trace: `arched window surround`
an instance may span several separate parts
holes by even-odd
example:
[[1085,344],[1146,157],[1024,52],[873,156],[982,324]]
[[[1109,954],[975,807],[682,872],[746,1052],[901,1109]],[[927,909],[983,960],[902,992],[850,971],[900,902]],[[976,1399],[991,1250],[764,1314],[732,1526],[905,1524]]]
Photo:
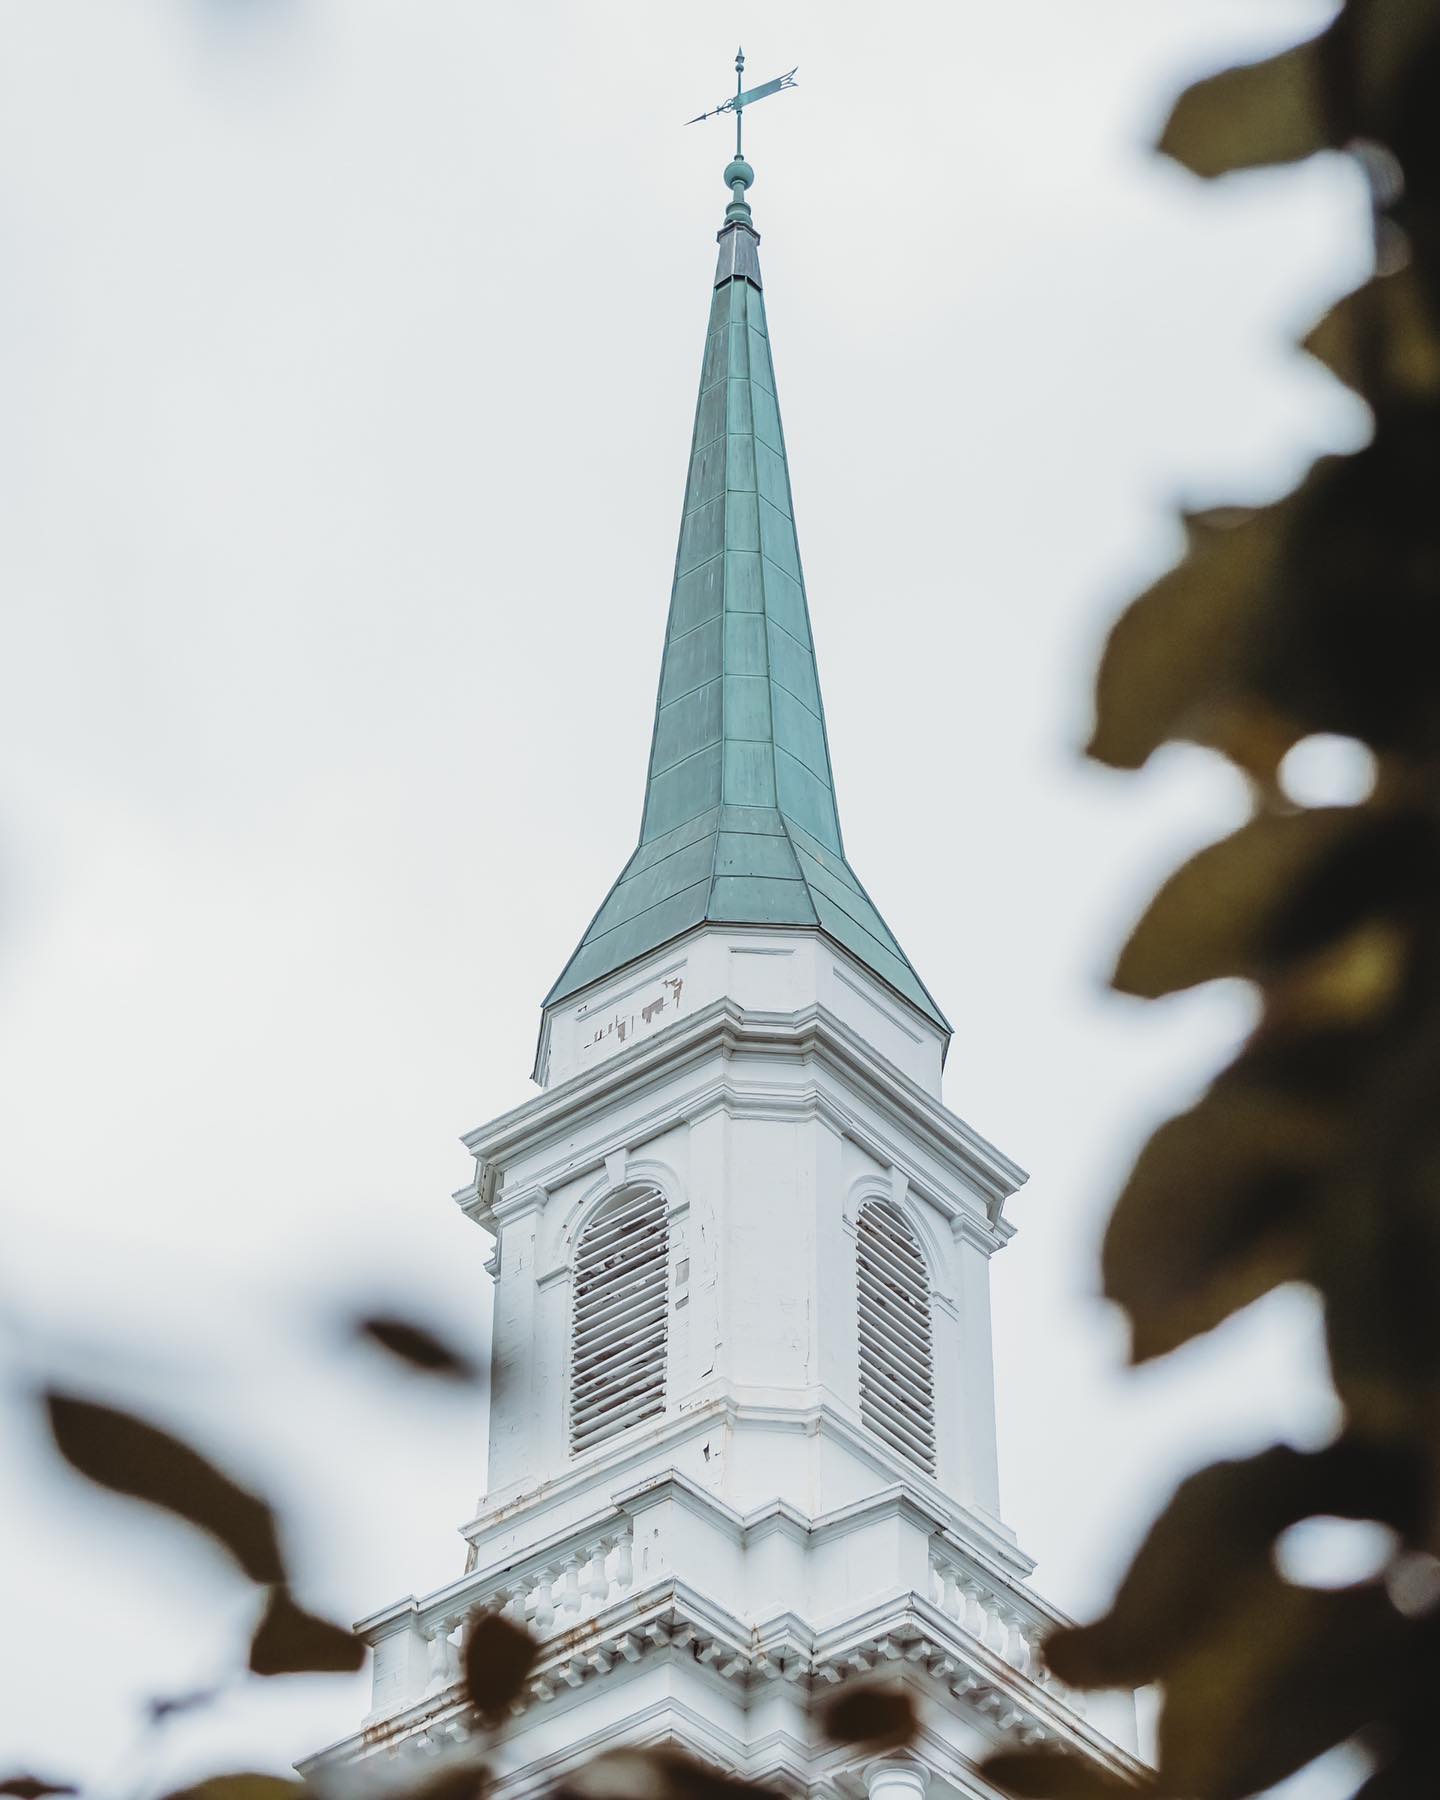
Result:
[[566,1439],[571,1456],[582,1455],[612,1441],[635,1425],[662,1417],[669,1400],[672,1222],[673,1212],[664,1186],[638,1176],[587,1201],[574,1221],[569,1262],[572,1281],[566,1364]]
[[854,1215],[859,1410],[862,1424],[872,1435],[929,1476],[937,1470],[937,1426],[933,1309],[936,1297],[925,1237],[897,1197],[873,1193],[858,1197]]

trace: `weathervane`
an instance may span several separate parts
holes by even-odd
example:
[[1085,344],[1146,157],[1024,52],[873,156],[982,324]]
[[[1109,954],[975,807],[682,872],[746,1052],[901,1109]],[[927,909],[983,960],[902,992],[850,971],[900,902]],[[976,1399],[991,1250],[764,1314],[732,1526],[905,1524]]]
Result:
[[735,64],[737,79],[737,89],[735,94],[710,111],[701,114],[686,123],[695,123],[726,112],[734,112],[736,120],[736,160],[742,159],[742,129],[744,108],[757,101],[795,85],[795,69],[764,84],[747,91],[742,86],[745,61],[742,48],[737,53]]

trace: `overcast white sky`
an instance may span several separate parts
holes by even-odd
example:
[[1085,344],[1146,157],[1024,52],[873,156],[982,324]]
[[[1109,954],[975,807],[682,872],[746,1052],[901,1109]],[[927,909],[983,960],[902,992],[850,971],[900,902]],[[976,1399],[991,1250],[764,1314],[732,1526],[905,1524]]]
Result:
[[[956,1026],[948,1103],[1034,1172],[994,1278],[1004,1497],[1045,1593],[1079,1614],[1098,1608],[1147,1514],[1194,1462],[1329,1425],[1309,1303],[1283,1294],[1140,1380],[1121,1375],[1119,1329],[1092,1298],[1101,1219],[1147,1127],[1188,1098],[1246,1023],[1244,994],[1207,994],[1146,1011],[1102,994],[1106,958],[1157,877],[1239,814],[1236,784],[1200,754],[1168,754],[1141,780],[1080,765],[1092,662],[1110,615],[1176,552],[1173,505],[1282,492],[1317,450],[1358,441],[1361,409],[1286,342],[1366,270],[1364,207],[1355,173],[1333,160],[1206,189],[1142,150],[1186,79],[1316,29],[1327,0],[891,0],[738,0],[726,9],[655,0],[0,0],[0,1068],[6,1300],[21,1365],[87,1382],[183,1424],[284,1501],[308,1599],[346,1619],[454,1576],[482,1474],[482,1415],[330,1348],[353,1297],[422,1308],[477,1345],[487,1329],[483,1239],[448,1200],[469,1173],[457,1134],[526,1097],[540,1000],[634,840],[728,148],[725,124],[680,125],[728,91],[737,36],[758,80],[799,63],[799,89],[752,115],[753,194],[840,803],[851,859]],[[0,1759],[93,1778],[121,1767],[144,1696],[193,1686],[226,1660],[251,1604],[206,1546],[78,1489],[44,1454],[21,1398],[10,1399],[3,1499],[9,1626],[0,1638]],[[248,1692],[163,1745],[155,1776],[284,1763],[359,1723],[363,1686],[331,1679]]]

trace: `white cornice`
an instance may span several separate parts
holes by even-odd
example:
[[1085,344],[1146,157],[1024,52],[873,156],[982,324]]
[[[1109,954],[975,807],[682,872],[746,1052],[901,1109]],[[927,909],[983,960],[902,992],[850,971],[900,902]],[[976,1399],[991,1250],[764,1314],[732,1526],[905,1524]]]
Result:
[[[1143,1765],[1109,1741],[1075,1710],[1072,1696],[1021,1668],[913,1591],[894,1593],[826,1628],[787,1613],[755,1630],[687,1581],[671,1577],[631,1594],[578,1626],[547,1639],[515,1713],[522,1716],[537,1705],[572,1704],[596,1683],[628,1678],[637,1665],[657,1656],[684,1663],[717,1694],[734,1682],[742,1689],[774,1681],[808,1690],[832,1687],[881,1667],[925,1697],[928,1709],[938,1706],[972,1723],[983,1742],[1059,1743],[1131,1784],[1145,1775]],[[303,1766],[306,1774],[332,1768],[403,1744],[434,1748],[468,1739],[472,1728],[459,1686],[454,1682],[324,1752]],[[966,1769],[932,1718],[914,1752],[932,1767]],[[744,1753],[738,1738],[718,1728],[714,1717],[690,1713],[701,1738],[738,1768]],[[838,1774],[855,1752],[838,1749],[819,1756],[827,1774]],[[661,1705],[684,1706],[672,1692]]]
[[[917,1143],[983,1198],[984,1216],[971,1216],[966,1231],[993,1251],[1011,1235],[1000,1214],[1005,1200],[1028,1178],[1023,1170],[926,1091],[879,1055],[847,1024],[818,1003],[795,1013],[748,1012],[722,998],[593,1069],[539,1095],[463,1137],[481,1167],[476,1185],[457,1196],[467,1215],[489,1226],[497,1208],[491,1171],[556,1144],[567,1151],[556,1163],[571,1175],[585,1172],[667,1118],[695,1118],[716,1107],[760,1117],[827,1116],[831,1123],[903,1166],[916,1188],[952,1216],[964,1213],[952,1196],[934,1194],[905,1150]],[[897,1131],[893,1141],[857,1108],[853,1110],[816,1088],[776,1084],[761,1089],[732,1073],[731,1065],[759,1057],[818,1062]],[[719,1051],[725,1070],[677,1094],[672,1088],[649,1113],[632,1120],[620,1138],[598,1139],[574,1161],[576,1127],[600,1121],[622,1104],[663,1083],[701,1072]]]

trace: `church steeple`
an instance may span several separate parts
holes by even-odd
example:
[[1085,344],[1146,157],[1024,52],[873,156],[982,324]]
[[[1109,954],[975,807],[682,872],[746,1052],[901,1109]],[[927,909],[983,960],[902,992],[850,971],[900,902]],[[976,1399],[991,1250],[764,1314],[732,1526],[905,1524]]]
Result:
[[[373,1613],[357,1628],[375,1651],[371,1710],[358,1732],[304,1766],[305,1775],[370,1761],[380,1783],[390,1755],[478,1756],[496,1747],[467,1697],[460,1644],[476,1611],[500,1611],[537,1639],[535,1659],[511,1706],[491,1800],[570,1788],[584,1758],[621,1743],[673,1747],[772,1792],[877,1800],[939,1800],[989,1791],[975,1764],[993,1746],[1051,1743],[1085,1760],[1117,1793],[1144,1775],[1046,1671],[1038,1645],[1060,1619],[1026,1582],[1032,1567],[1000,1516],[987,1261],[1012,1235],[1003,1208],[1025,1173],[942,1103],[941,1060],[949,1029],[850,870],[840,834],[775,393],[745,162],[731,163],[639,844],[546,1006],[536,1072],[543,1091],[465,1136],[475,1173],[454,1199],[494,1242],[486,1492],[468,1524],[465,1574]],[[882,1667],[925,1723],[902,1762],[816,1734],[814,1699]],[[783,77],[724,103],[735,112],[786,85]]]
[[731,198],[721,231],[659,688],[639,843],[544,1004],[552,1006],[702,924],[819,928],[947,1034],[949,1025],[850,868],[842,841],[796,530],[754,228],[747,196],[754,170],[738,156],[724,171]]

